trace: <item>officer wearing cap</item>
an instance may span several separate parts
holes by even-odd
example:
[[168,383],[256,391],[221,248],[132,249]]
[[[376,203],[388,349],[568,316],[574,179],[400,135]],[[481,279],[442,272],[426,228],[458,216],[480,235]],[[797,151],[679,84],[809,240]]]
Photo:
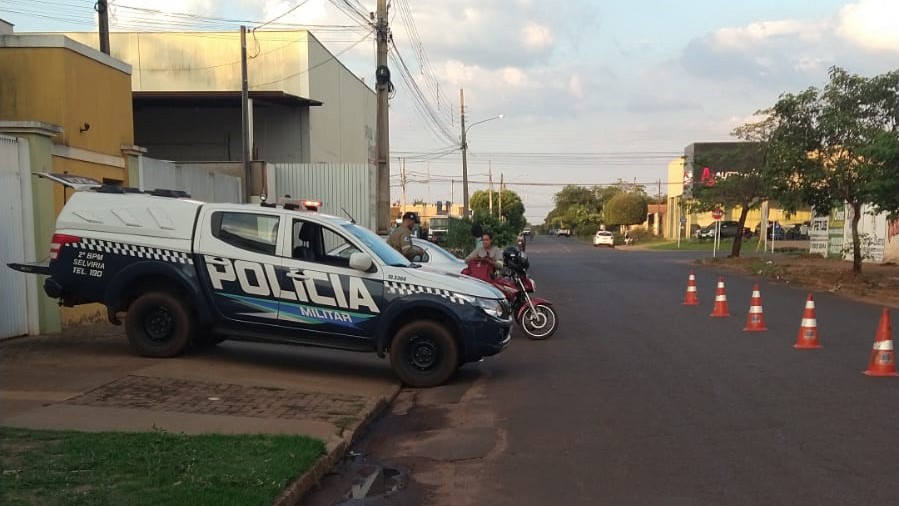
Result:
[[416,216],[414,212],[405,212],[402,217],[402,223],[392,231],[388,239],[388,244],[406,257],[407,259],[412,260],[415,256],[424,254],[424,250],[416,246],[412,243],[411,231],[415,224]]

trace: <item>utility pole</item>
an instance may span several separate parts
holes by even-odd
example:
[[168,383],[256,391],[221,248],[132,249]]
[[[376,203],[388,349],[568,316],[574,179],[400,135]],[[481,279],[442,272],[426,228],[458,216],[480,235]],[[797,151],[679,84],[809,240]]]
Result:
[[406,169],[405,158],[401,158],[401,180],[402,196],[400,213],[404,213],[406,204]]
[[453,202],[454,204],[454,188],[455,180],[453,179],[451,179],[451,199],[450,204],[451,206]]
[[488,188],[489,198],[489,213],[492,217],[493,207],[493,192],[492,169],[492,162],[488,160],[488,168],[489,184]]
[[250,161],[249,130],[250,132],[249,117],[249,108],[248,85],[246,29],[246,26],[241,25],[241,87],[242,139],[241,159],[244,173],[244,194],[245,202],[249,204],[252,191],[252,173]]
[[387,56],[389,37],[387,10],[387,0],[377,0],[377,21],[376,25],[377,39],[377,54],[376,87],[378,99],[377,106],[377,152],[378,162],[377,221],[377,229],[379,233],[385,233],[389,230],[390,189],[388,97],[391,85],[389,69],[387,65]]
[[107,0],[98,0],[95,6],[95,10],[97,11],[99,19],[99,33],[100,51],[108,55],[110,54],[109,32],[108,15],[108,4]]
[[460,109],[461,137],[462,159],[463,179],[462,183],[463,187],[463,218],[469,217],[469,195],[468,180],[467,157],[467,144],[465,123],[464,90],[460,88]]
[[501,172],[500,181],[499,191],[498,198],[498,220],[503,221],[502,207],[503,197],[504,185],[503,178],[504,174]]

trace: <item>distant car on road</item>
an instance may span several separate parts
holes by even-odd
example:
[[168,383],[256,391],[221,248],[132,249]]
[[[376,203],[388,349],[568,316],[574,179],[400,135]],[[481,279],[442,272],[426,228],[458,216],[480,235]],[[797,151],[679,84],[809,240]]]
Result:
[[521,234],[527,237],[533,236],[532,235],[532,230],[530,227],[526,227],[522,230]]
[[571,234],[570,229],[566,229],[568,228],[564,229],[560,229],[557,231],[557,235],[560,236],[569,237]]
[[614,237],[611,231],[599,230],[601,231],[597,231],[593,239],[593,245],[596,247],[602,245],[610,247],[614,247]]

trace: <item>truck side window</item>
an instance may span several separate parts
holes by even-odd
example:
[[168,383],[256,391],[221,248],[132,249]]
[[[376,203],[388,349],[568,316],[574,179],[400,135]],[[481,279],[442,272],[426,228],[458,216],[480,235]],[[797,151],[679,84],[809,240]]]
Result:
[[333,231],[318,224],[295,219],[293,225],[292,258],[296,259],[347,267],[349,266],[349,253],[359,251],[342,236]]
[[276,251],[278,232],[280,217],[262,214],[238,212],[214,212],[211,222],[213,236],[235,247],[262,254],[275,255]]

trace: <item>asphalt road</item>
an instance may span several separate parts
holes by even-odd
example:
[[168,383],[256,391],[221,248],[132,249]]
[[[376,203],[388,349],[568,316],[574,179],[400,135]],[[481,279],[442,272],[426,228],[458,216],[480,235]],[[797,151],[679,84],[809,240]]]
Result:
[[[595,248],[573,239],[538,237],[527,247],[538,292],[557,304],[562,327],[550,341],[533,342],[517,335],[509,349],[496,358],[464,367],[452,384],[434,389],[403,392],[392,412],[374,426],[370,435],[353,448],[359,454],[304,504],[553,505],[844,505],[889,506],[899,504],[899,378],[864,377],[881,308],[843,299],[828,293],[815,294],[822,350],[793,350],[807,292],[785,285],[761,284],[768,333],[743,333],[753,279],[725,275],[731,318],[710,319],[717,273],[709,268],[696,269],[701,306],[681,306],[691,260],[702,254]],[[341,502],[346,490],[377,465],[400,470],[405,486],[389,496]]]

